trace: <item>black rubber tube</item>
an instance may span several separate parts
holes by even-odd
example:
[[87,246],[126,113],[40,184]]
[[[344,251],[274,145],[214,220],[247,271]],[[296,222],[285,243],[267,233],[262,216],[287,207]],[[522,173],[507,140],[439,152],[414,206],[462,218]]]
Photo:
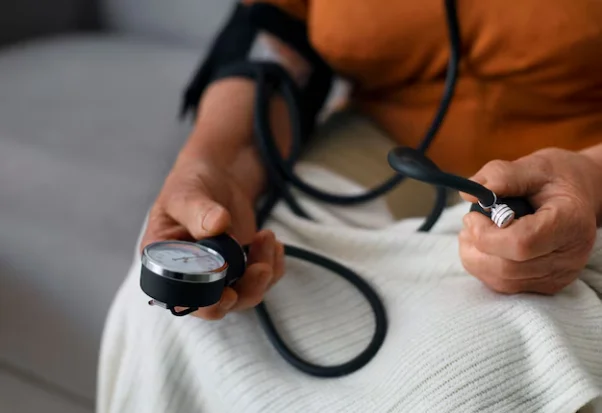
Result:
[[[298,90],[294,82],[282,68],[274,64],[262,64],[253,72],[256,82],[256,91],[254,121],[254,132],[259,153],[266,168],[270,183],[270,188],[263,206],[258,210],[257,221],[259,229],[265,224],[272,210],[281,198],[297,216],[311,219],[290,193],[290,188],[294,188],[322,202],[338,205],[354,205],[372,200],[386,194],[405,179],[404,175],[396,174],[377,187],[359,195],[342,195],[325,192],[305,182],[294,173],[293,168],[300,155],[301,142],[303,141]],[[367,282],[350,269],[320,255],[295,247],[286,245],[285,254],[326,268],[350,282],[367,300],[373,310],[376,324],[374,334],[370,343],[365,350],[348,362],[333,366],[322,366],[306,361],[290,349],[279,334],[264,303],[260,303],[255,309],[259,320],[268,338],[284,359],[296,368],[310,375],[320,377],[337,377],[350,374],[362,368],[375,356],[385,341],[388,323],[385,308],[378,295]],[[435,116],[418,148],[422,153],[427,150],[441,127],[454,93],[457,79],[461,48],[459,28],[454,0],[445,0],[445,7],[451,50],[443,96]],[[278,148],[270,127],[270,100],[278,92],[285,100],[290,118],[292,141],[289,156],[284,160]],[[437,221],[445,207],[447,191],[443,186],[437,185],[437,198],[432,210],[419,230],[423,232],[429,231]]]
[[326,268],[340,276],[356,287],[359,292],[366,298],[374,314],[375,322],[375,331],[369,344],[360,354],[351,360],[340,365],[324,366],[313,364],[303,359],[290,349],[279,334],[271,319],[264,303],[260,303],[256,308],[259,320],[269,340],[284,359],[299,370],[316,377],[338,377],[352,373],[367,364],[376,354],[384,342],[387,333],[388,323],[385,309],[379,297],[369,284],[349,269],[336,262],[318,254],[292,246],[288,245],[285,248],[285,254],[311,263]]

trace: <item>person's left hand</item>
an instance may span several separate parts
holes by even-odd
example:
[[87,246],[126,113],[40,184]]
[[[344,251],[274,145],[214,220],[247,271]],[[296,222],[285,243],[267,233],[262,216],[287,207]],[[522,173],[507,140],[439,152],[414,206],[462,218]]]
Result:
[[[526,197],[536,210],[535,214],[522,217],[503,229],[499,228],[488,218],[477,212],[468,213],[464,219],[464,228],[459,235],[460,255],[465,269],[494,291],[507,294],[526,292],[545,294],[555,294],[574,281],[586,264],[596,238],[597,218],[602,202],[602,168],[583,154],[557,149],[545,149],[514,161],[494,161],[487,164],[471,179],[485,186],[501,197]],[[476,202],[475,198],[461,193],[464,200]]]

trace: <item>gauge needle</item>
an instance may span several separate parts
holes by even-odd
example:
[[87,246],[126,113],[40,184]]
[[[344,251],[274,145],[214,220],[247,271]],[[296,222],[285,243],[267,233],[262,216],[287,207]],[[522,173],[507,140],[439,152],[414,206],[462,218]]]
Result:
[[184,262],[188,262],[189,259],[200,258],[202,258],[196,255],[192,256],[186,257],[175,258],[172,258],[173,262],[174,261],[184,260]]

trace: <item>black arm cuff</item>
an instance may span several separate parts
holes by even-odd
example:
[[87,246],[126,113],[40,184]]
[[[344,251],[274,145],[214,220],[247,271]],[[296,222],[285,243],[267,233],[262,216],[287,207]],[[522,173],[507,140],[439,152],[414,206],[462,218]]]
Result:
[[197,109],[200,98],[206,88],[212,81],[216,71],[221,67],[242,60],[248,53],[257,35],[258,28],[249,23],[250,8],[237,4],[225,25],[217,36],[207,56],[202,59],[196,72],[185,90],[183,102],[180,115],[184,116],[193,110]]
[[272,5],[259,3],[249,6],[249,19],[255,27],[268,32],[277,37],[294,49],[308,61],[313,66],[322,66],[326,65],[322,58],[321,58],[310,44],[306,24],[284,12],[278,8]]
[[310,134],[316,119],[327,98],[331,88],[334,76],[333,72],[325,62],[310,45],[308,38],[306,25],[301,21],[292,17],[274,6],[266,4],[256,4],[249,6],[237,4],[226,24],[215,40],[207,57],[203,59],[192,80],[185,91],[182,108],[182,117],[191,112],[196,113],[200,99],[208,85],[229,71],[224,68],[249,64],[248,59],[249,52],[259,32],[266,31],[277,37],[301,54],[311,64],[312,72],[307,84],[300,93],[300,106],[305,132]]

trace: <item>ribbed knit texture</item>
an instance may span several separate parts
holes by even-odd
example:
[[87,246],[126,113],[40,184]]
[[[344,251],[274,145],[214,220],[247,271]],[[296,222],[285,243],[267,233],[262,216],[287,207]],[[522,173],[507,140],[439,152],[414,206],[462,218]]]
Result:
[[[458,254],[457,235],[468,207],[467,203],[448,209],[430,234],[415,233],[422,220],[414,219],[394,222],[383,203],[377,202],[362,207],[344,208],[325,206],[304,198],[303,204],[319,222],[309,222],[294,217],[284,205],[277,209],[269,225],[282,241],[316,251],[354,268],[377,289],[386,306],[390,323],[386,342],[373,361],[357,373],[340,379],[320,379],[304,375],[287,364],[273,349],[258,324],[254,311],[230,314],[222,321],[210,322],[191,317],[175,318],[164,310],[146,305],[148,300],[139,287],[139,261],[136,257],[108,317],[101,355],[97,413],[282,412],[388,412],[573,413],[602,392],[602,305],[597,292],[602,291],[602,242],[598,242],[587,269],[577,281],[555,297],[528,295],[503,296],[492,292],[463,270]],[[332,364],[355,356],[368,342],[375,326],[368,305],[353,288],[333,274],[289,258],[286,277],[267,295],[266,303],[283,335],[293,348],[314,362]],[[306,179],[328,189],[348,193],[359,189],[345,180],[318,168],[300,167]]]

